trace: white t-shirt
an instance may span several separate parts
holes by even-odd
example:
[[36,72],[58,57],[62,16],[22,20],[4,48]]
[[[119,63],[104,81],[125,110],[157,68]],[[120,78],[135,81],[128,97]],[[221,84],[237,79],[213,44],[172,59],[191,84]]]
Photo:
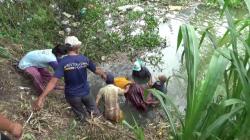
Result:
[[33,66],[33,67],[44,68],[48,67],[49,65],[48,63],[52,62],[56,62],[57,61],[56,56],[52,53],[52,49],[46,49],[44,50],[37,50],[29,52],[20,60],[18,67],[21,69],[23,69]]

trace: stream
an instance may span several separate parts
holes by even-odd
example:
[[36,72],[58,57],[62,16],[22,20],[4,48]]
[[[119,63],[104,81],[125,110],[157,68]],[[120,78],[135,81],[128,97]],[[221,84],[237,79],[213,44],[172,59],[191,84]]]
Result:
[[[167,94],[179,109],[180,113],[184,113],[186,105],[186,94],[187,78],[186,74],[185,69],[181,62],[181,57],[183,49],[181,46],[177,51],[177,39],[179,28],[182,24],[189,23],[197,27],[198,27],[197,34],[199,37],[199,32],[210,26],[214,26],[214,33],[218,36],[222,36],[227,28],[227,23],[225,18],[220,18],[220,13],[214,9],[208,9],[204,6],[199,3],[194,3],[185,8],[179,12],[175,11],[171,11],[165,15],[168,20],[164,22],[160,22],[158,28],[160,37],[166,40],[166,44],[165,47],[160,47],[151,52],[147,52],[142,56],[145,60],[147,62],[152,58],[160,56],[160,63],[156,66],[149,63],[146,63],[146,65],[149,69],[152,75],[155,76],[162,74],[166,75],[167,77],[171,76],[170,80],[167,87]],[[140,124],[144,124],[153,120],[157,122],[157,114],[154,108],[149,109],[148,111],[143,113],[141,111],[140,113],[133,107],[129,104],[125,103],[124,97],[121,97],[120,102],[120,106],[123,111],[125,116],[125,120],[130,123],[136,121]],[[101,64],[104,69],[113,73],[117,76],[124,76],[131,77],[132,71],[132,63],[120,64],[118,63],[113,64]],[[101,87],[102,87],[106,84],[100,78],[96,76],[91,76],[94,74],[90,74],[89,78],[91,89],[92,94],[96,95]],[[209,56],[212,49],[209,49],[212,45],[204,41],[208,44],[202,52],[201,56]],[[208,62],[205,63],[208,64]]]

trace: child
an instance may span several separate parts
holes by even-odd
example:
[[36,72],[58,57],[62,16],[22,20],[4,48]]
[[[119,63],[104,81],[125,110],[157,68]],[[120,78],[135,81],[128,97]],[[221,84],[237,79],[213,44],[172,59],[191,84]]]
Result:
[[[23,129],[21,125],[21,124],[13,122],[1,115],[0,116],[0,130],[2,131],[6,131],[8,132],[18,139],[21,137]],[[9,140],[9,138],[3,134],[1,132],[0,136],[0,140]]]
[[96,100],[97,107],[100,99],[100,98],[104,97],[105,107],[104,116],[109,120],[117,122],[121,121],[123,117],[123,114],[121,110],[120,109],[118,100],[118,96],[120,95],[124,95],[125,91],[126,90],[120,89],[122,88],[117,87],[110,83],[112,79],[108,79],[107,82],[109,84],[99,90]]
[[36,87],[39,91],[41,93],[44,91],[45,87],[50,79],[53,77],[47,69],[50,65],[51,66],[55,72],[55,70],[58,64],[57,59],[58,58],[67,53],[63,46],[63,45],[58,44],[55,48],[51,49],[39,50],[35,50],[27,53],[20,61],[18,65],[19,68],[29,75],[31,75],[33,79],[33,83],[34,83]]
[[65,87],[65,98],[72,108],[77,117],[81,120],[84,120],[86,116],[84,109],[82,105],[84,104],[86,107],[88,112],[95,115],[99,115],[99,111],[98,110],[95,102],[91,95],[89,94],[90,88],[89,90],[89,85],[87,79],[87,69],[91,70],[94,73],[102,77],[104,77],[104,73],[103,72],[100,68],[96,68],[95,64],[85,56],[78,53],[80,47],[82,43],[74,36],[68,36],[65,40],[65,46],[67,49],[67,56],[64,57],[60,60],[57,68],[54,75],[48,84],[45,90],[44,91],[35,102],[34,104],[34,108],[35,110],[39,110],[42,108],[45,98],[53,89],[60,78],[64,77]]

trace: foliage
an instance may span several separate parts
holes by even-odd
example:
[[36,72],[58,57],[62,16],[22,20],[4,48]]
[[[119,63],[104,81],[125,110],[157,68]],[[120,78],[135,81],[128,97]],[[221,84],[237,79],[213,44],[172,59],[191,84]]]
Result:
[[[245,0],[226,0],[225,3],[227,6],[235,8],[240,8],[240,6],[242,6],[244,2],[243,1]],[[217,1],[219,0],[207,0],[205,1],[207,5],[216,6],[220,6],[219,2]]]
[[[184,59],[188,77],[187,94],[187,105],[184,122],[181,129],[178,133],[173,122],[175,116],[169,110],[166,106],[170,104],[172,107],[176,107],[169,101],[163,101],[169,98],[162,93],[155,90],[150,90],[159,100],[168,120],[171,124],[172,132],[176,139],[193,139],[202,139],[248,139],[250,135],[249,127],[250,125],[250,108],[250,75],[249,58],[250,54],[249,41],[250,35],[246,39],[240,35],[250,31],[250,24],[249,19],[243,19],[234,21],[227,4],[220,0],[220,4],[224,7],[223,11],[227,19],[229,28],[225,33],[224,36],[215,40],[211,39],[214,50],[207,69],[205,70],[201,69],[201,64],[200,49],[203,45],[204,38],[217,38],[210,33],[210,28],[206,29],[200,40],[197,38],[195,29],[190,25],[183,25],[180,27],[177,44],[179,48],[182,44],[184,48]],[[219,91],[219,87],[225,89]],[[249,5],[248,0],[245,4]]]
[[[223,38],[218,40],[221,42],[224,38],[229,37],[229,42],[222,43],[220,47],[216,46],[207,71],[204,72],[199,72],[200,60],[198,39],[192,26],[188,25],[183,25],[180,29],[178,39],[178,47],[183,39],[185,62],[188,76],[187,99],[187,106],[185,119],[185,123],[183,130],[182,139],[246,139],[250,134],[246,126],[249,122],[249,100],[249,74],[250,68],[246,65],[249,61],[249,47],[238,33],[242,31],[250,25],[248,21],[243,19],[241,22],[243,26],[239,24],[238,25],[234,23],[227,6],[228,5],[224,5],[225,14],[228,20],[229,30],[225,34]],[[217,87],[222,84],[227,92],[221,100],[215,100]],[[244,48],[240,48],[244,51],[244,54],[239,53],[238,41],[244,45]],[[199,76],[205,77],[201,81],[197,78],[201,73],[203,74]]]
[[144,132],[143,128],[139,127],[135,120],[134,119],[135,124],[136,125],[132,126],[126,121],[124,120],[121,122],[133,131],[135,135],[137,140],[144,140],[145,138]]
[[[157,28],[157,23],[153,16],[145,16],[147,23],[143,31],[144,33],[134,37],[130,35],[133,30],[129,25],[121,26],[121,32],[111,32],[105,24],[106,16],[110,14],[114,16],[114,21],[117,24],[122,24],[117,10],[117,6],[129,3],[125,1],[121,1],[115,2],[115,5],[104,5],[102,2],[94,0],[80,0],[70,1],[66,0],[58,1],[49,0],[39,1],[30,0],[17,2],[15,1],[5,0],[0,6],[0,22],[1,20],[0,29],[1,31],[0,38],[8,38],[16,43],[23,44],[25,51],[29,51],[35,49],[50,48],[54,46],[52,45],[61,42],[62,44],[64,37],[68,34],[59,34],[59,31],[63,32],[66,28],[70,27],[71,31],[70,35],[76,35],[83,43],[82,53],[95,60],[100,60],[101,56],[109,55],[117,51],[129,51],[133,48],[140,50],[148,48],[152,48],[160,44],[160,39],[156,32],[151,31]],[[134,12],[130,11],[125,13],[127,18],[126,20],[135,21],[142,17],[146,13],[140,12]],[[68,18],[64,18],[63,11],[70,14],[74,17]],[[74,22],[80,22],[79,26],[75,27],[70,24]],[[71,23],[65,25],[61,22],[68,19]],[[108,13],[106,9],[112,9]],[[84,9],[84,12],[80,11]]]
[[[161,106],[162,107],[164,111],[166,116],[166,120],[169,122],[171,127],[172,133],[173,136],[178,137],[178,131],[176,127],[176,124],[180,123],[183,128],[183,124],[181,116],[182,116],[180,112],[179,113],[178,109],[168,96],[167,97],[166,93],[162,93],[162,92],[155,89],[148,89],[147,91],[148,93],[152,93],[160,102]],[[170,110],[173,109],[173,111]],[[178,120],[175,119],[177,118]]]

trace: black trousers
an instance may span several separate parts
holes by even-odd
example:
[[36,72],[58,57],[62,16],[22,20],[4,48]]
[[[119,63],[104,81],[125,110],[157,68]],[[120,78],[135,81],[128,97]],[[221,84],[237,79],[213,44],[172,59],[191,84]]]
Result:
[[[95,102],[95,101],[91,95],[89,94],[85,96],[81,96],[77,97],[78,96],[72,97],[66,97],[67,102],[69,103],[72,108],[73,111],[80,121],[81,121],[85,120],[87,116],[92,113],[92,114],[97,116],[98,115],[100,114]],[[86,109],[82,106],[85,105]],[[87,108],[87,113],[86,111]]]

